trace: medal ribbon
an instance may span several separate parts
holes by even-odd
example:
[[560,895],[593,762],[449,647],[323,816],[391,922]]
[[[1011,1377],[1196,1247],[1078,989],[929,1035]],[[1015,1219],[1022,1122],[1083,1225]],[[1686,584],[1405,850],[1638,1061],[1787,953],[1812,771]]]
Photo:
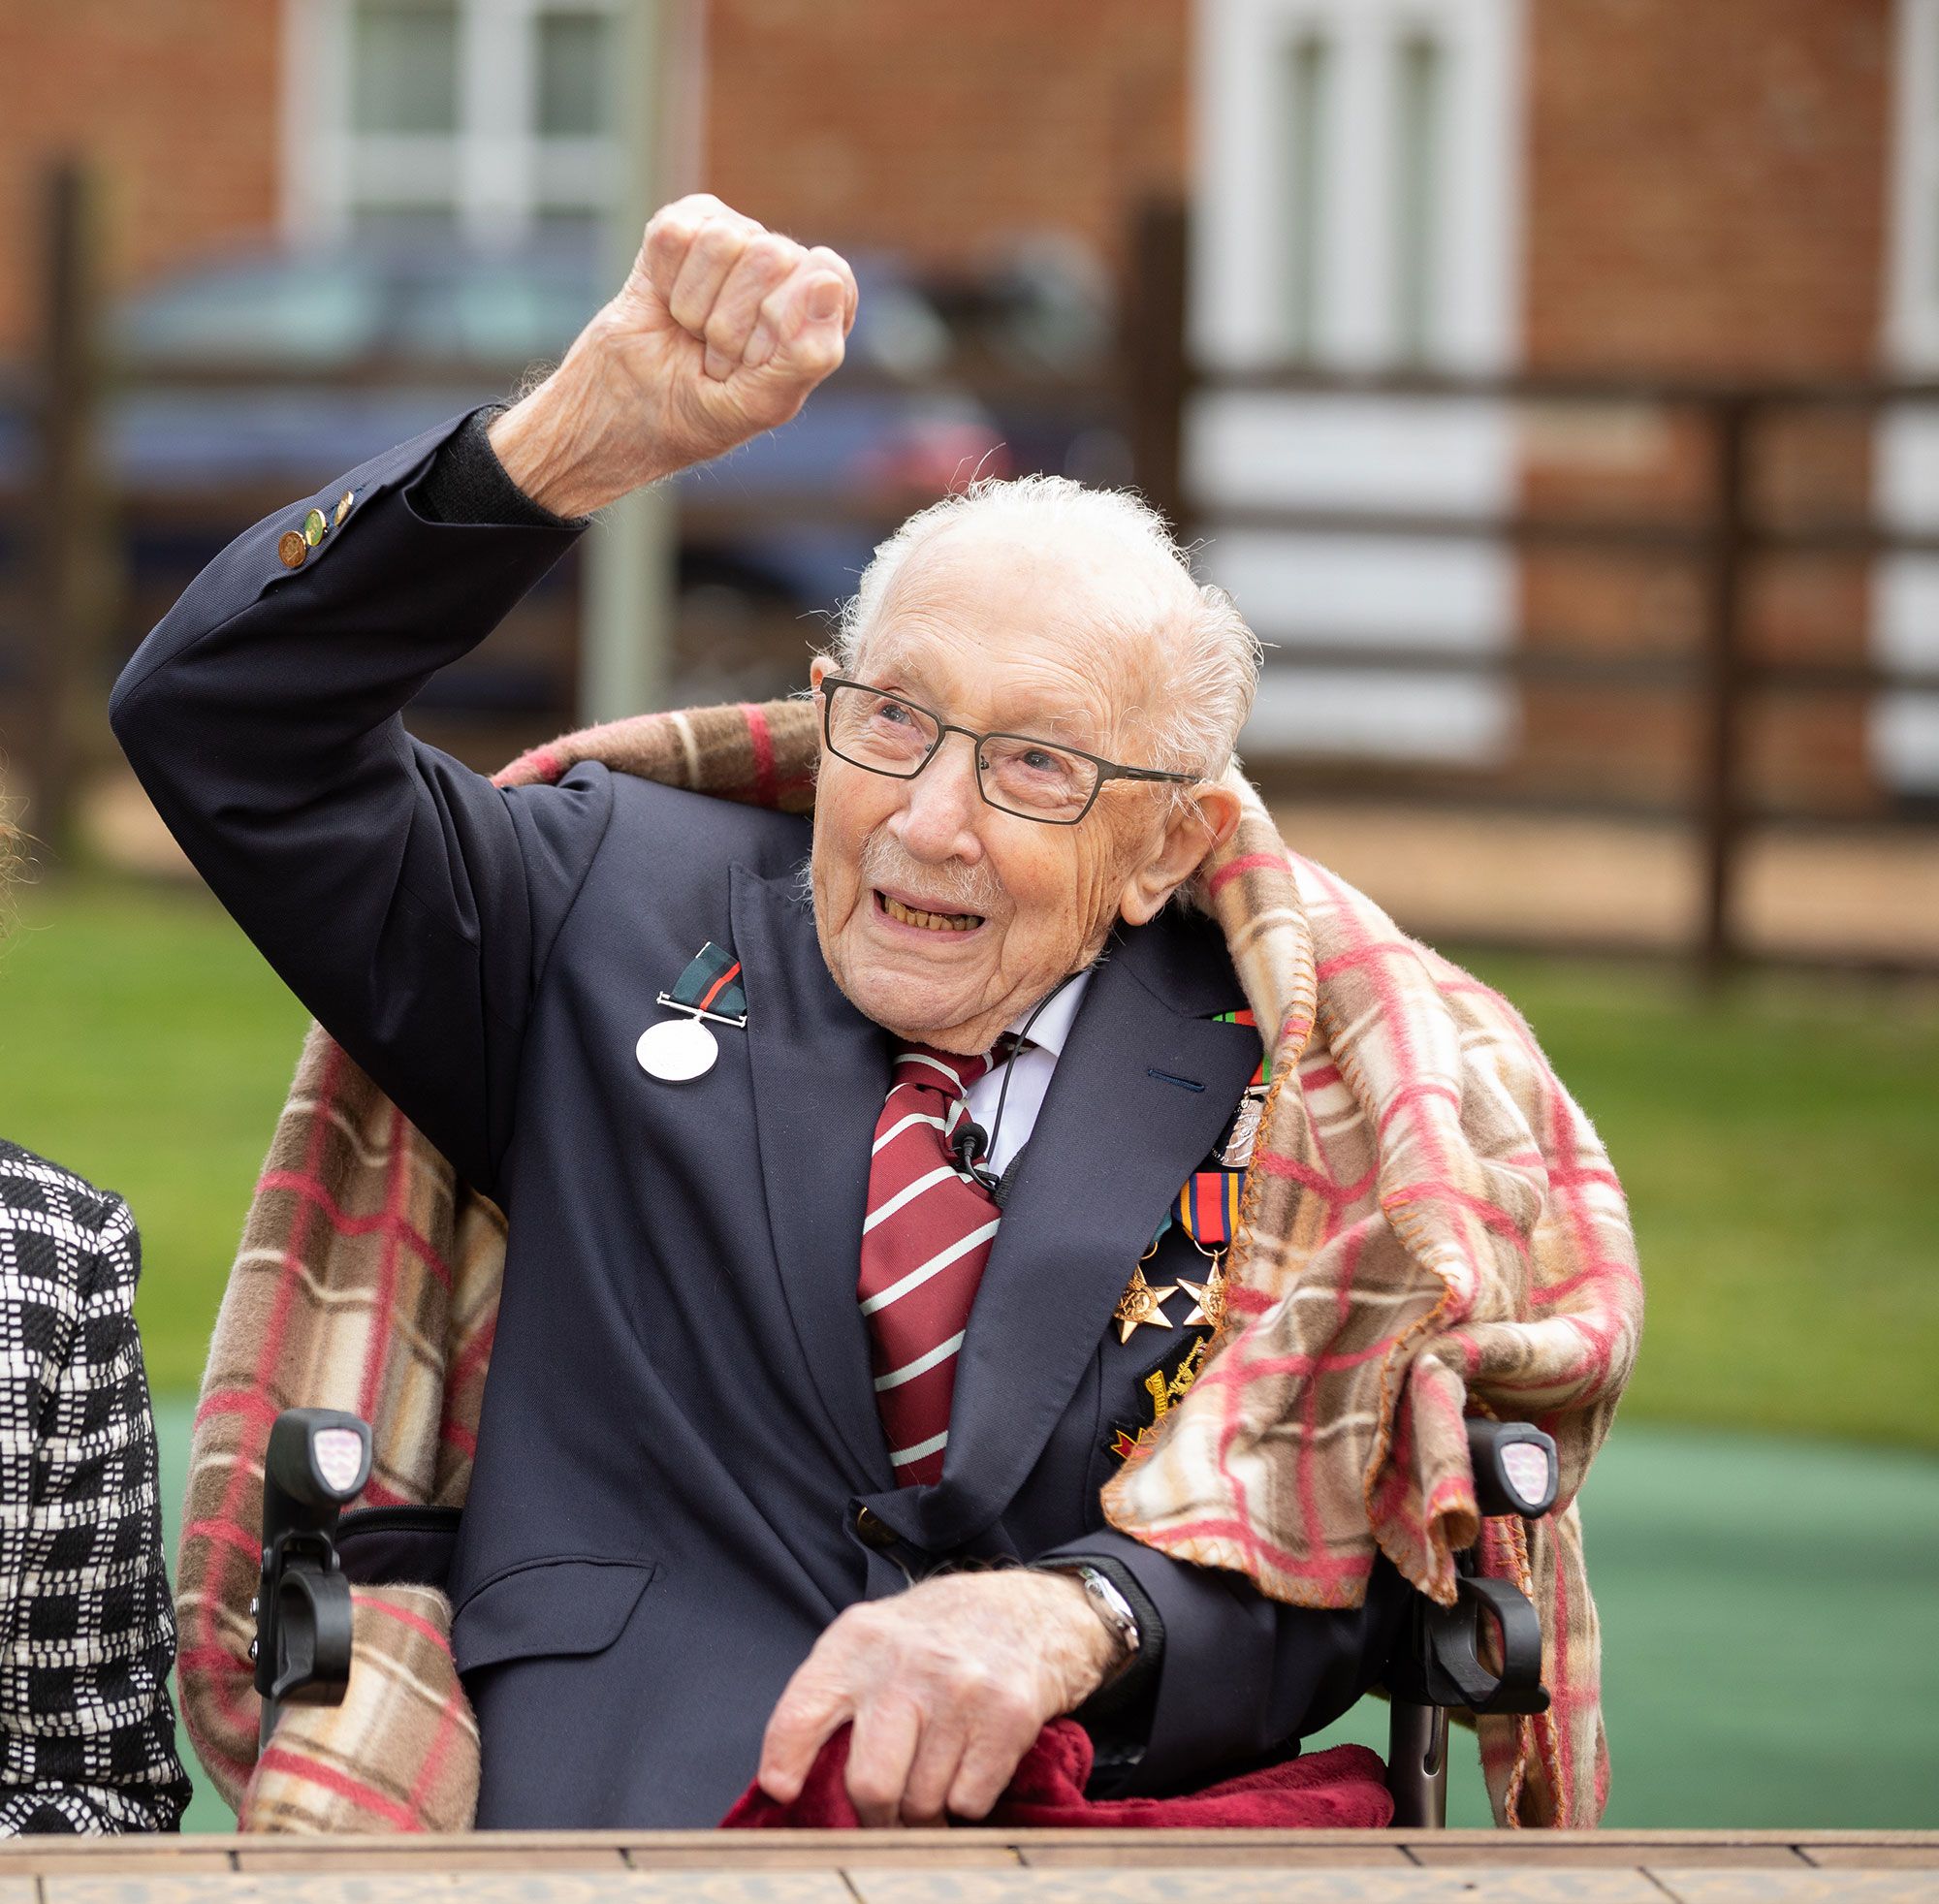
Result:
[[1195,1171],[1179,1193],[1174,1213],[1179,1223],[1203,1249],[1216,1250],[1228,1245],[1237,1227],[1244,1171]]
[[[1152,1239],[1155,1247],[1175,1220],[1203,1250],[1226,1248],[1236,1230],[1245,1174],[1242,1170],[1195,1172],[1183,1188]],[[1247,1090],[1248,1095],[1261,1092],[1272,1075],[1272,1052],[1264,1050]],[[1250,1007],[1215,1014],[1215,1021],[1256,1029],[1256,1019]]]
[[710,941],[697,953],[667,997],[671,1002],[724,1018],[745,1018],[747,1007],[740,961],[731,953]]

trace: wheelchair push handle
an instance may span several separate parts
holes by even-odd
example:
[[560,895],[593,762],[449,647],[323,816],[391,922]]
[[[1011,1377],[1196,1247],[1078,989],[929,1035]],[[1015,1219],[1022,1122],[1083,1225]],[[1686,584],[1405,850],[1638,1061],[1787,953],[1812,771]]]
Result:
[[1559,1461],[1554,1439],[1529,1423],[1470,1417],[1466,1424],[1478,1507],[1484,1517],[1514,1515],[1529,1519],[1542,1518],[1553,1508],[1559,1488]]
[[250,1647],[256,1690],[262,1698],[261,1741],[266,1747],[285,1702],[340,1704],[349,1684],[353,1613],[350,1586],[340,1570],[334,1539],[341,1509],[367,1484],[372,1459],[371,1430],[357,1416],[330,1409],[286,1410],[273,1423],[265,1456],[262,1573],[255,1602],[256,1636]]
[[[1479,1574],[1474,1549],[1455,1554],[1455,1601],[1445,1608],[1422,1597],[1413,1605],[1407,1639],[1387,1669],[1393,1711],[1388,1773],[1399,1824],[1417,1825],[1445,1824],[1445,1729],[1446,1708],[1465,1708],[1477,1714],[1545,1712],[1551,1700],[1542,1680],[1542,1637],[1537,1610],[1512,1583]],[[1482,1516],[1539,1518],[1552,1511],[1559,1488],[1559,1463],[1553,1439],[1529,1423],[1470,1417],[1466,1424],[1478,1506]]]

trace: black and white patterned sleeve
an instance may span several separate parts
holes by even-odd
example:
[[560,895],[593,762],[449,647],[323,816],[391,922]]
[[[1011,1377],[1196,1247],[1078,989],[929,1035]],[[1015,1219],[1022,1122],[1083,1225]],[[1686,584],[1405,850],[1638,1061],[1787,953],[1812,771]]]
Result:
[[140,1247],[127,1206],[11,1145],[0,1145],[0,1833],[175,1830],[191,1792],[176,1747],[168,1681],[175,1651],[175,1627],[163,1556],[155,1431],[133,1305]]

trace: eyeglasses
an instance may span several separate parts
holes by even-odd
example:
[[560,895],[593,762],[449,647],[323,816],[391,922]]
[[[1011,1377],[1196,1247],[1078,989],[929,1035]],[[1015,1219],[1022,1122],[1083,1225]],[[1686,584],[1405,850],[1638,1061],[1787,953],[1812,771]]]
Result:
[[1196,776],[1114,763],[1078,749],[1017,734],[978,733],[948,722],[920,705],[851,680],[830,677],[822,681],[824,745],[837,758],[874,773],[907,780],[921,773],[936,756],[947,733],[964,734],[971,743],[979,792],[986,803],[1015,816],[1054,825],[1075,825],[1088,814],[1103,782],[1115,778],[1181,784],[1194,783]]

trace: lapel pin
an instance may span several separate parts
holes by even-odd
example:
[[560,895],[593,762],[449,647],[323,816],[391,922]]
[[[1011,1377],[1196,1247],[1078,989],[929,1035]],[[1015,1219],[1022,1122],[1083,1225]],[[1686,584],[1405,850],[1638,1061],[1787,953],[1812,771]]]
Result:
[[686,1015],[651,1025],[636,1042],[635,1056],[644,1072],[660,1082],[684,1082],[705,1075],[717,1060],[718,1043],[708,1023],[743,1029],[747,1021],[741,964],[732,954],[709,941],[692,960],[671,993],[658,993],[656,1003]]

